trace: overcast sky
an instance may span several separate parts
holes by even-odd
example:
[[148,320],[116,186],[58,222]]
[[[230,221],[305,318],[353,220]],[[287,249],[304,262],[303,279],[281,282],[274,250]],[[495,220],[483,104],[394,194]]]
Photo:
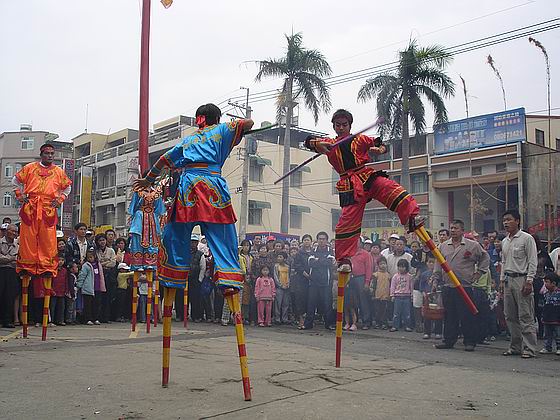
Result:
[[[210,101],[217,103],[243,93],[238,87],[245,86],[256,92],[280,87],[282,80],[267,80],[259,84],[253,82],[258,69],[254,61],[283,55],[286,44],[284,33],[302,32],[305,47],[321,50],[331,64],[334,75],[395,61],[397,50],[404,48],[411,36],[421,45],[439,44],[451,46],[560,16],[560,0],[435,1],[342,1],[321,0],[249,1],[215,0],[211,2],[178,0],[166,11],[157,0],[152,0],[151,31],[150,124],[181,114],[192,116],[197,106]],[[86,103],[89,107],[88,131],[106,133],[138,126],[139,57],[141,0],[0,0],[0,132],[19,130],[19,123],[33,123],[33,128],[58,133],[64,141],[84,132]],[[459,83],[459,73],[465,78],[469,88],[471,116],[503,110],[500,86],[485,61],[490,52],[501,70],[507,95],[508,108],[525,107],[528,112],[546,109],[545,67],[542,54],[525,38],[457,56],[449,69],[450,76]],[[345,107],[355,114],[355,130],[375,120],[374,103],[357,103],[355,97],[364,79],[331,87],[332,108]],[[535,35],[548,49],[552,70],[552,107],[560,107],[560,29]],[[300,126],[330,132],[330,115],[322,115],[316,127],[310,113],[301,109]],[[274,101],[253,104],[255,122],[274,119]],[[447,102],[450,119],[462,119],[465,115],[463,97],[459,88],[457,95]]]

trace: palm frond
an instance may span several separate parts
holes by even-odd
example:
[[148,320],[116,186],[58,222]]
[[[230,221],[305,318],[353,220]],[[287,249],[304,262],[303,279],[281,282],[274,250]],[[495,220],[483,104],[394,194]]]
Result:
[[418,94],[424,95],[431,105],[434,110],[434,125],[436,125],[447,122],[448,118],[447,110],[444,102],[440,95],[429,87],[425,85],[419,85],[415,87]]
[[424,132],[426,126],[425,115],[425,108],[423,103],[420,97],[417,93],[413,91],[409,97],[409,117],[414,127],[416,134],[419,134]]
[[259,71],[255,77],[255,81],[260,82],[263,78],[270,77],[285,77],[287,73],[287,69],[286,62],[284,58],[278,59],[271,59],[260,61],[258,62],[259,66]]
[[454,96],[455,92],[455,84],[451,78],[443,71],[433,68],[422,68],[415,77],[414,83],[417,85],[425,85],[438,92],[442,95],[447,98]]

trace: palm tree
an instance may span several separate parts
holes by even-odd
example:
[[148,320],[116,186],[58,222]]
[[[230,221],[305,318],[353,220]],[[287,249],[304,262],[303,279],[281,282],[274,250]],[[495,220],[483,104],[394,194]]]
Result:
[[[283,173],[290,171],[290,133],[293,110],[297,98],[302,98],[305,106],[312,112],[316,124],[320,111],[328,112],[331,106],[329,90],[323,78],[331,74],[330,66],[321,52],[304,48],[302,44],[302,33],[285,35],[288,46],[284,57],[259,61],[259,71],[256,77],[257,83],[266,77],[283,78],[283,84],[277,99],[277,110],[278,122],[285,114],[286,124],[284,138],[284,146]],[[283,180],[282,191],[281,232],[287,234],[289,225],[289,176]]]
[[425,114],[425,108],[422,99],[427,99],[435,113],[434,125],[441,124],[447,121],[447,112],[443,99],[453,96],[455,92],[455,84],[444,71],[452,60],[452,56],[439,46],[421,48],[417,46],[416,41],[412,40],[406,49],[399,52],[399,63],[395,72],[383,74],[367,80],[358,92],[358,100],[363,101],[377,97],[376,105],[378,116],[384,118],[385,122],[380,128],[380,134],[393,139],[402,136],[402,158],[401,183],[405,189],[409,189],[409,120],[413,124],[416,134],[423,133],[426,127]]

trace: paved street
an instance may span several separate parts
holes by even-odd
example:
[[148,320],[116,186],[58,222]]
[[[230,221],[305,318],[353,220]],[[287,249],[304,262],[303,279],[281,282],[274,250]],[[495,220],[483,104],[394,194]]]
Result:
[[557,419],[560,411],[560,357],[554,355],[530,360],[503,357],[501,353],[506,347],[506,341],[498,341],[473,353],[466,353],[461,349],[441,351],[433,349],[433,340],[422,340],[420,334],[374,330],[344,334],[342,368],[334,369],[334,333],[323,329],[301,332],[291,327],[247,328],[247,342],[254,401],[244,403],[233,327],[191,323],[187,332],[179,322],[173,324],[170,385],[168,389],[161,389],[161,325],[147,335],[143,330],[136,335],[130,333],[128,324],[113,324],[98,326],[73,326],[50,328],[48,342],[40,342],[40,328],[30,328],[30,339],[22,340],[14,330],[0,329],[0,417],[7,419],[132,419],[155,418],[170,419],[219,418],[242,419],[377,419],[398,418],[425,419],[439,418]]

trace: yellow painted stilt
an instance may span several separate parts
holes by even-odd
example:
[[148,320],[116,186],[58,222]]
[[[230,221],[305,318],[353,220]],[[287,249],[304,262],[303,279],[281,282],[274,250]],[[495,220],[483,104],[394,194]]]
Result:
[[251,401],[252,398],[251,393],[251,388],[248,367],[247,355],[245,341],[243,324],[240,301],[240,296],[239,292],[234,294],[226,294],[225,297],[232,313],[234,317],[239,358],[240,363],[243,387],[245,401]]
[[153,281],[154,281],[154,322],[152,326],[157,327],[159,319],[159,281],[156,275]]
[[184,327],[187,328],[188,322],[188,282],[187,280],[186,285],[184,290],[183,301],[183,315]]
[[136,332],[137,317],[138,295],[138,286],[139,274],[141,274],[137,271],[134,271],[133,274],[132,298],[132,312],[131,321],[132,325],[131,330]]
[[164,287],[164,298],[163,302],[164,306],[163,321],[163,346],[162,369],[162,387],[166,388],[168,386],[169,378],[170,356],[171,332],[171,325],[172,309],[175,299],[176,289],[172,288]]
[[342,336],[343,326],[342,328],[344,309],[344,296],[345,288],[349,280],[350,276],[350,271],[339,271],[338,274],[337,306],[336,325],[336,348],[335,363],[335,367],[340,367],[341,358],[342,342]]
[[22,314],[23,334],[23,338],[28,338],[28,313],[29,291],[29,285],[31,280],[31,276],[25,274],[22,278]]
[[463,299],[470,312],[474,315],[478,314],[478,310],[451,268],[429,235],[424,226],[420,226],[415,231],[415,232],[434,255],[444,271],[445,271],[453,284]]
[[146,275],[148,286],[147,304],[146,311],[146,333],[150,333],[151,324],[152,306],[152,296],[153,286],[152,282],[153,278],[153,272],[154,271],[150,270],[146,272]]
[[43,304],[42,321],[42,341],[46,341],[47,335],[47,331],[49,314],[50,294],[51,296],[52,276],[47,276],[43,277],[43,281],[45,293]]

